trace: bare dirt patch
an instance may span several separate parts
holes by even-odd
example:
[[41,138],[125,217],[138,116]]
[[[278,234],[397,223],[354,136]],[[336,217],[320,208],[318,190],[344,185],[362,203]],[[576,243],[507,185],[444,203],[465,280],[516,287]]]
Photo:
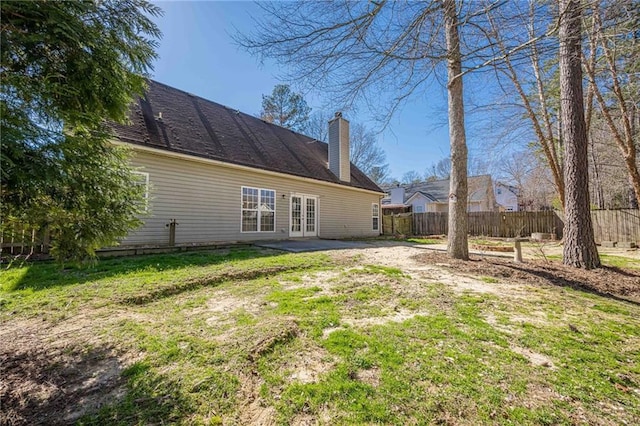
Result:
[[420,315],[427,315],[430,313],[426,311],[412,311],[404,309],[399,310],[380,316],[371,316],[363,318],[352,318],[346,317],[342,319],[342,322],[351,326],[360,327],[382,325],[391,322],[402,322],[413,318]]
[[239,418],[240,424],[267,426],[276,425],[276,409],[267,404],[259,394],[260,387],[263,382],[254,370],[247,374],[240,377],[242,385],[238,396],[241,402],[239,409]]
[[441,264],[457,274],[467,274],[477,276],[487,275],[501,279],[525,283],[529,285],[548,285],[572,288],[634,302],[640,302],[640,271],[629,269],[606,267],[590,270],[579,269],[563,265],[559,263],[531,260],[524,263],[515,263],[508,259],[496,258],[487,258],[479,259],[472,257],[472,261],[461,261],[448,258],[445,254],[437,252],[427,252],[416,256],[415,260],[424,263]]
[[258,314],[265,304],[260,297],[256,296],[252,299],[243,297],[241,298],[225,293],[221,293],[207,302],[206,306],[195,309],[191,314],[192,316],[203,315],[212,315],[207,318],[206,323],[211,326],[215,325],[226,324],[232,322],[230,318],[235,312],[242,311],[252,315]]
[[380,379],[381,373],[379,368],[373,367],[374,368],[363,370],[359,370],[356,374],[356,378],[363,383],[368,384],[374,387],[378,387],[380,384]]
[[280,283],[284,289],[290,290],[309,287],[318,286],[324,289],[325,288],[330,286],[340,277],[341,271],[328,270],[324,271],[317,271],[310,274],[303,274],[298,281],[281,281]]
[[53,343],[34,333],[28,333],[26,338],[6,339],[0,347],[0,401],[2,405],[0,412],[0,425],[46,425],[71,424],[88,412],[92,412],[124,395],[124,380],[121,373],[133,360],[121,356],[114,348],[106,347],[88,348],[79,343],[65,339]]
[[536,366],[548,367],[549,368],[554,368],[554,364],[550,358],[543,354],[538,353],[531,350],[530,349],[512,345],[510,348],[512,351],[521,355],[528,359],[530,363]]
[[409,297],[413,294],[424,294],[424,281],[442,283],[450,286],[456,292],[472,291],[482,293],[507,294],[512,296],[518,294],[522,288],[521,284],[511,283],[499,286],[482,281],[479,276],[491,275],[486,271],[481,271],[475,274],[460,274],[457,266],[443,253],[435,252],[425,248],[399,243],[395,243],[372,248],[353,250],[336,251],[331,254],[341,262],[346,258],[357,259],[358,263],[379,265],[398,268],[412,278],[407,282],[403,282],[395,288],[405,297]]
[[331,370],[334,366],[333,360],[326,350],[316,346],[304,348],[305,350],[293,353],[283,368],[290,371],[289,379],[293,381],[297,381],[304,384],[318,382],[321,376]]
[[[395,267],[418,278],[440,281],[462,290],[468,290],[516,295],[519,284],[534,285],[548,285],[573,288],[640,303],[640,270],[614,267],[604,267],[593,270],[576,269],[555,261],[529,260],[523,263],[515,263],[509,258],[471,256],[471,261],[462,261],[449,258],[446,253],[432,250],[427,247],[418,248],[408,244],[394,242],[367,249],[337,251],[332,254],[337,258],[357,258],[360,263],[369,263]],[[511,287],[499,286],[484,282],[478,278],[484,276],[489,276],[507,282]],[[627,250],[608,254],[624,255],[633,258],[639,254],[638,250]]]

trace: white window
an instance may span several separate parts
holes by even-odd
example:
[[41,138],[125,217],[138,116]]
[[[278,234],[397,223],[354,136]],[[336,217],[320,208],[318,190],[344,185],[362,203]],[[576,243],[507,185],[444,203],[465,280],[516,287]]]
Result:
[[149,189],[149,173],[143,172],[136,171],[132,172],[134,180],[132,185],[143,186],[143,199],[141,209],[144,213],[148,211]]
[[246,187],[242,187],[241,224],[241,232],[275,232],[275,190]]
[[416,205],[415,208],[415,212],[418,213],[424,213],[424,206],[422,205]]
[[372,229],[375,231],[379,231],[379,204],[373,202],[372,207]]

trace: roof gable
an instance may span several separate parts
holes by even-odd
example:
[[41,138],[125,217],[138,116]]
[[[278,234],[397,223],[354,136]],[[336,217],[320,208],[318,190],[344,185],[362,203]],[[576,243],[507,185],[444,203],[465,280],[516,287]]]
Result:
[[407,204],[411,203],[416,199],[420,197],[421,198],[430,203],[437,202],[439,201],[436,199],[428,193],[426,193],[422,191],[417,191],[412,195],[404,202]]
[[342,182],[328,168],[328,144],[316,140],[233,109],[154,81],[149,79],[146,93],[133,103],[130,110],[130,125],[112,124],[116,137],[124,142],[241,165],[375,191],[382,192],[380,188],[355,166],[351,163],[351,182]]
[[[450,182],[448,178],[443,180],[436,180],[414,184],[404,186],[405,190],[405,203],[408,203],[419,194],[426,198],[429,202],[447,203],[450,189]],[[489,191],[492,191],[491,175],[482,175],[478,176],[472,176],[468,178],[469,202],[476,202],[483,201],[489,197]]]

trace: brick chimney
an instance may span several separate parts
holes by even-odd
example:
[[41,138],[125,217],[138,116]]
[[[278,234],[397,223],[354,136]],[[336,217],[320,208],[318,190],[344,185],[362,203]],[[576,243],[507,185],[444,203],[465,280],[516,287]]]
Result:
[[329,164],[329,168],[341,181],[350,182],[351,173],[350,166],[349,123],[349,122],[343,118],[341,112],[336,112],[334,118],[329,121],[329,146],[328,150]]

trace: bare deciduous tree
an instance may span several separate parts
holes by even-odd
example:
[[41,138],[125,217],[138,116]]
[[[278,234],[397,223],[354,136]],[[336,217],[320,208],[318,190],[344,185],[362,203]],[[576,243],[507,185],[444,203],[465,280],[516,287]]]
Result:
[[421,174],[414,170],[410,170],[403,174],[401,181],[404,184],[409,185],[416,184],[422,182],[422,179]]
[[[504,61],[495,64],[495,69],[499,82],[506,78],[511,84],[511,88],[501,87],[508,92],[515,89],[525,115],[530,122],[536,138],[536,144],[541,151],[550,169],[556,189],[562,205],[564,205],[565,189],[561,139],[554,130],[554,121],[549,98],[549,88],[544,79],[553,74],[554,69],[545,70],[550,64],[548,55],[541,56],[541,52],[553,54],[557,53],[557,45],[553,45],[548,36],[556,31],[556,26],[550,19],[549,5],[529,0],[527,8],[517,13],[510,14],[510,18],[526,31],[519,56],[510,56],[506,40],[514,37],[514,31],[505,29],[502,24],[506,21],[505,16],[498,15],[499,10],[494,10],[486,15],[490,30],[486,33],[497,55],[504,57]],[[532,94],[527,89],[532,79]],[[556,117],[555,125],[559,126],[557,121],[560,117]],[[512,7],[520,7],[517,3]]]
[[506,182],[515,187],[518,193],[518,200],[519,208],[523,210],[536,211],[551,208],[554,194],[557,194],[550,171],[547,165],[540,156],[536,154],[532,149],[508,153],[502,157],[500,162],[502,166],[498,173],[498,178]]
[[451,169],[451,161],[450,157],[446,157],[439,160],[428,169],[425,173],[425,180],[429,180],[448,179],[450,175]]
[[633,190],[629,182],[627,170],[617,145],[612,136],[609,127],[600,116],[592,118],[589,130],[589,159],[590,195],[592,204],[599,209],[633,208],[632,202],[635,198]]
[[[368,129],[362,123],[351,123],[350,128],[350,156],[351,162],[375,182],[379,184],[383,182],[388,176],[388,165],[385,152],[380,146],[374,132]],[[317,112],[311,115],[306,131],[307,135],[320,141],[327,141],[328,137],[328,128],[327,123],[332,116],[323,112]]]
[[[640,201],[640,175],[637,159],[637,151],[640,145],[637,139],[637,131],[634,127],[634,119],[638,112],[638,86],[634,82],[637,78],[637,70],[633,70],[640,58],[640,45],[637,34],[638,12],[640,12],[640,6],[637,2],[627,1],[610,2],[602,0],[595,2],[589,17],[591,25],[587,34],[589,38],[589,55],[583,62],[589,82],[588,107],[594,98],[599,108],[597,112],[603,119],[621,153],[636,199]],[[633,68],[625,70],[619,69],[626,66]]]
[[[466,4],[453,0],[422,2],[395,2],[382,0],[378,2],[357,2],[343,1],[330,3],[312,2],[262,4],[266,20],[257,23],[255,35],[237,37],[238,42],[250,51],[265,57],[274,58],[292,70],[291,78],[331,95],[333,100],[346,106],[353,104],[357,99],[366,99],[368,103],[383,107],[383,120],[388,120],[403,102],[419,90],[425,90],[426,84],[432,80],[437,66],[443,62],[447,63],[447,86],[449,97],[451,150],[452,156],[450,225],[449,230],[449,253],[453,258],[468,259],[466,216],[466,203],[456,203],[456,199],[467,200],[467,151],[464,127],[464,109],[462,99],[462,51],[459,36],[459,15],[464,14],[466,23],[470,23],[487,8],[495,7],[496,3],[490,1]],[[483,62],[477,46],[470,50],[475,62]]]
[[388,183],[390,177],[389,168],[388,164],[385,164],[381,166],[376,166],[372,167],[368,175],[369,178],[379,185],[383,185]]
[[306,135],[315,139],[319,141],[328,142],[328,123],[335,115],[328,113],[324,111],[315,111],[311,114],[305,133]]
[[386,160],[386,154],[379,144],[375,133],[359,123],[354,123],[350,128],[350,150],[351,162],[355,165],[368,176],[378,183],[386,178],[382,172],[388,168]]
[[[632,0],[590,0],[581,4],[585,11],[587,25],[584,30],[589,42],[582,62],[589,82],[584,102],[588,137],[592,137],[592,123],[599,122],[609,127],[609,138],[614,141],[622,155],[620,166],[627,171],[629,181],[634,190],[640,186],[640,176],[637,156],[638,148],[638,130],[634,124],[638,119],[639,91],[637,67],[640,50],[637,33],[640,3]],[[530,1],[526,2],[513,2],[512,8],[522,7],[522,12],[509,14],[519,27],[527,29],[527,35],[521,35],[505,23],[504,8],[492,10],[488,15],[489,30],[485,33],[492,42],[497,55],[504,55],[504,61],[494,64],[500,86],[507,95],[514,95],[520,100],[519,105],[532,126],[536,146],[544,156],[552,175],[560,198],[564,200],[564,164],[562,140],[560,133],[561,122],[559,114],[558,73],[556,31],[557,25],[552,16],[557,13],[551,2]],[[605,194],[599,191],[603,183],[600,167],[602,149],[590,149],[590,169],[594,174],[592,181],[598,188],[591,188],[599,205],[604,205]],[[505,42],[522,36],[519,42],[524,46],[520,51],[521,55],[507,55],[509,47]],[[589,140],[591,148],[598,142]],[[596,132],[601,134],[603,128],[599,127]],[[611,159],[607,152],[607,163]]]

